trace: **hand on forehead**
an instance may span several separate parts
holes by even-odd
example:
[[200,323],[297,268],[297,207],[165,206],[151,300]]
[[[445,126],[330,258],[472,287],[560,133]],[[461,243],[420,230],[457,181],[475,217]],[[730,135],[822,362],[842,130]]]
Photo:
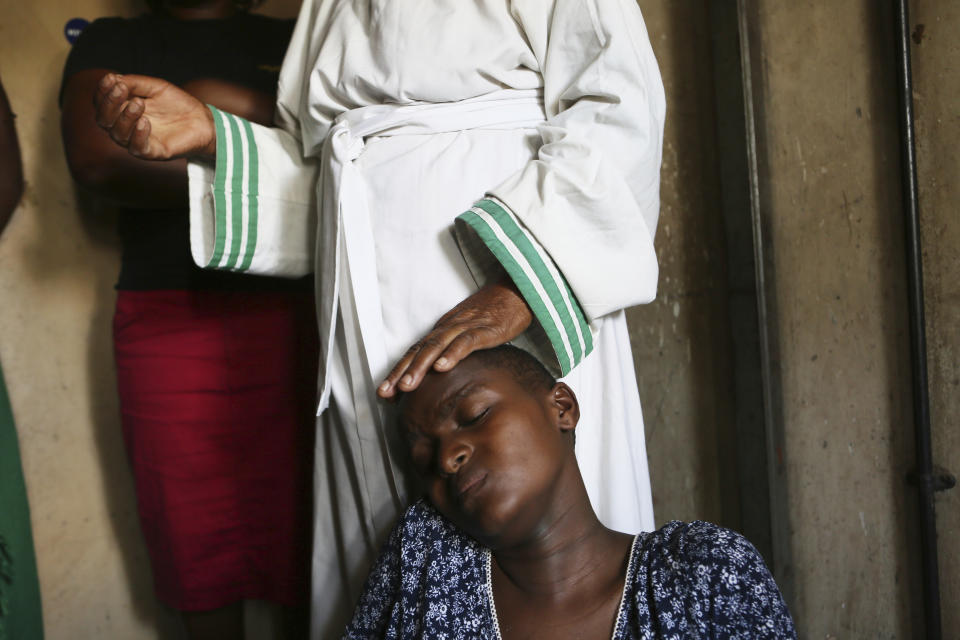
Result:
[[539,361],[527,352],[511,345],[503,345],[492,349],[477,351],[471,354],[450,371],[442,372],[430,371],[418,388],[403,395],[400,402],[401,417],[404,422],[424,417],[428,414],[434,419],[441,419],[455,409],[458,401],[469,394],[492,384],[499,386],[516,387],[516,393],[529,395],[548,391],[556,382]]

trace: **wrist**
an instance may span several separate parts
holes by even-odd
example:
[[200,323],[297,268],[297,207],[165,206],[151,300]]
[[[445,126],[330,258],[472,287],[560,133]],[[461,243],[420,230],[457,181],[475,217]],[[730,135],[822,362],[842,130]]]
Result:
[[533,319],[533,313],[528,303],[513,280],[505,273],[503,277],[487,285],[498,292],[497,297],[504,308],[511,310],[515,325],[521,333],[528,328]]
[[215,159],[217,150],[216,127],[213,114],[210,106],[204,104],[203,109],[203,125],[202,129],[203,135],[202,139],[203,141],[195,156],[200,159],[209,161]]

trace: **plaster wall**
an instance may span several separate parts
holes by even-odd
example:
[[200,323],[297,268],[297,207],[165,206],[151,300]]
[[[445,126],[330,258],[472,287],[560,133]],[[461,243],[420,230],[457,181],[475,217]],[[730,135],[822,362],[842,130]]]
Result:
[[[916,534],[917,504],[906,478],[914,463],[898,133],[892,15],[875,2],[755,1],[751,15],[761,129],[761,190],[771,267],[778,375],[781,381],[791,564],[785,574],[801,638],[917,638],[922,628]],[[957,468],[957,441],[950,414],[957,410],[957,237],[955,219],[958,127],[955,32],[959,25],[956,3],[932,0],[914,3],[913,23],[926,23],[926,34],[914,48],[925,250],[935,440],[938,462]],[[939,506],[945,637],[960,636],[957,614],[957,495],[942,495]]]
[[661,212],[655,242],[660,269],[658,295],[653,303],[627,310],[644,417],[656,521],[659,525],[671,520],[704,519],[737,528],[736,478],[731,399],[730,327],[727,319],[725,261],[716,150],[709,17],[706,3],[640,1],[661,71],[668,102],[661,176]]
[[[0,74],[15,113],[27,184],[24,197],[0,241],[0,355],[15,416],[31,508],[47,639],[121,638],[130,640],[179,637],[176,620],[154,601],[147,557],[140,533],[130,475],[121,441],[110,333],[114,284],[119,265],[113,213],[78,196],[67,171],[60,139],[57,92],[69,46],[63,26],[70,18],[137,14],[146,5],[132,0],[49,0],[38,4],[0,0]],[[265,8],[275,15],[294,15],[299,1],[271,0]],[[251,626],[263,636],[271,634],[268,616],[254,614]]]

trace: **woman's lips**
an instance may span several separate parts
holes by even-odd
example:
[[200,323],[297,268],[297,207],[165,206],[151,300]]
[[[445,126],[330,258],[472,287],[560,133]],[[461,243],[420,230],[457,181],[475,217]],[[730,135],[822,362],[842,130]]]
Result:
[[456,492],[459,499],[463,500],[472,492],[474,492],[482,486],[486,479],[487,475],[485,471],[477,471],[471,472],[457,478],[456,485]]

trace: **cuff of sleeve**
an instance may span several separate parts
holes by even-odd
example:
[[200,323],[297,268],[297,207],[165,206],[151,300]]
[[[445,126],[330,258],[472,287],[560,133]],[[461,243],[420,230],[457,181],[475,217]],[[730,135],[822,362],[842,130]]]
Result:
[[550,343],[562,376],[566,375],[593,350],[593,335],[582,309],[564,278],[545,250],[522,224],[511,210],[498,200],[487,198],[480,201],[457,218],[458,239],[465,256],[471,261],[471,250],[468,231],[472,232],[493,256],[511,278],[529,306]]
[[248,271],[257,246],[259,207],[259,154],[251,125],[247,120],[207,105],[213,115],[216,132],[216,159],[213,184],[211,190],[214,211],[212,241],[209,260],[205,261],[204,267],[237,271]]

